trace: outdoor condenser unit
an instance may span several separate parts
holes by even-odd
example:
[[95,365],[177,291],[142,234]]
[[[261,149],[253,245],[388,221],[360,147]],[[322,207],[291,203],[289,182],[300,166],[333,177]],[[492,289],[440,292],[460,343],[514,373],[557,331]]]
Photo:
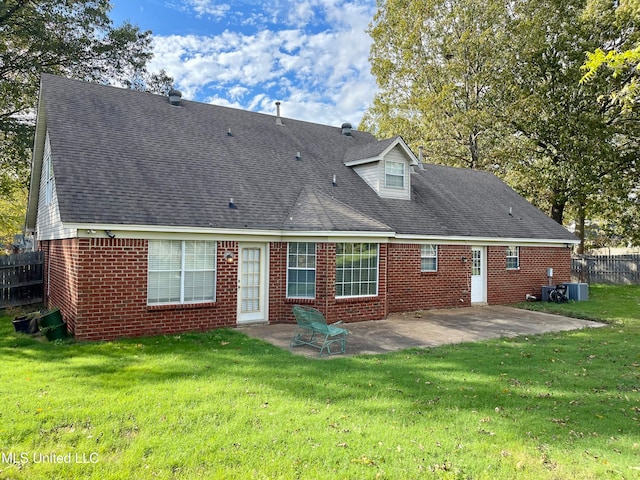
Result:
[[581,301],[588,301],[588,283],[567,283],[567,295],[570,300]]

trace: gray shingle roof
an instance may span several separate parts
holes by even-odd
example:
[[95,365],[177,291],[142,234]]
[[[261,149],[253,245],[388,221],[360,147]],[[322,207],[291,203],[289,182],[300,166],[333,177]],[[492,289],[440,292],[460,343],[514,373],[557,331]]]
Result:
[[327,194],[323,193],[308,185],[303,187],[289,214],[285,219],[282,228],[286,230],[325,231],[354,231],[389,232],[393,231],[390,227],[353,209]]
[[[341,128],[284,118],[283,125],[277,125],[274,116],[183,100],[181,106],[172,106],[166,97],[43,75],[41,104],[46,115],[60,212],[63,223],[83,223],[284,230],[393,231],[397,234],[557,240],[575,240],[574,236],[526,201],[495,176],[488,173],[431,165],[412,173],[412,201],[382,199],[344,162],[346,158],[384,151],[386,143],[365,132],[352,131],[352,136],[342,135]],[[231,197],[238,208],[228,208]],[[335,174],[338,186],[331,183]]]
[[396,141],[398,137],[393,137],[393,138],[372,142],[362,145],[357,145],[347,149],[345,153],[344,160],[345,164],[355,161],[368,159],[376,157],[382,154],[384,150]]

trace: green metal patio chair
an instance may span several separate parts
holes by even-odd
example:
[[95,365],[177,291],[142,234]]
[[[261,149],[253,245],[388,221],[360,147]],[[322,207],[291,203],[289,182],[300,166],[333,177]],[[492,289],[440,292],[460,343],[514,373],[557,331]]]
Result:
[[335,326],[343,322],[340,321],[332,324],[327,324],[325,317],[319,310],[310,307],[294,306],[293,311],[297,324],[298,329],[292,338],[291,346],[307,345],[320,349],[319,355],[326,354],[331,355],[339,352],[332,352],[330,347],[334,344],[339,344],[341,354],[346,352],[346,337],[348,333],[346,329]]
[[313,328],[309,319],[309,316],[307,312],[307,308],[297,305],[293,307],[293,313],[296,320],[297,329],[291,342],[291,346],[307,345],[316,347],[315,339],[316,333]]

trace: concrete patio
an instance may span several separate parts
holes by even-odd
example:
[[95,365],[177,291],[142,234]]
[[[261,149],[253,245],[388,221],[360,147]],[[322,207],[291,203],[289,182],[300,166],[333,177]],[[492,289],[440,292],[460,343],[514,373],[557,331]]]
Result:
[[[531,311],[505,306],[476,306],[465,308],[431,310],[389,315],[387,319],[381,320],[342,324],[348,331],[346,353],[331,356],[331,358],[364,354],[381,354],[414,347],[424,348],[447,344],[477,341],[494,338],[520,336],[607,326],[602,323]],[[284,324],[266,325],[244,325],[237,329],[251,337],[259,338],[291,352],[309,357],[318,357],[318,350],[307,346],[290,347],[290,343],[296,329],[295,324]]]

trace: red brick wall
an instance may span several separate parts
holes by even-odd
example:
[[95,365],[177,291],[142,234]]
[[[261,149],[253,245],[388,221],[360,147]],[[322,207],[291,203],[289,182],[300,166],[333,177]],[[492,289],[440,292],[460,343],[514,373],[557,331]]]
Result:
[[67,322],[69,331],[74,331],[77,312],[78,288],[77,280],[78,260],[78,239],[65,239],[53,241],[44,241],[39,243],[39,249],[45,252],[44,279],[45,305],[49,308],[60,308],[63,318]]
[[287,308],[286,301],[286,276],[287,254],[287,243],[281,242],[272,242],[269,247],[269,322],[272,323],[281,323],[285,321],[291,313],[291,307]]
[[[119,337],[177,333],[187,331],[204,331],[219,327],[236,325],[238,258],[238,242],[218,242],[216,302],[202,304],[157,306],[147,306],[147,280],[148,240],[95,238],[91,239],[71,239],[40,242],[40,249],[45,251],[45,289],[48,307],[59,307],[70,328],[80,340],[114,339]],[[269,322],[274,323],[294,323],[291,307],[295,304],[310,305],[322,311],[329,322],[340,320],[350,322],[385,318],[389,313],[432,308],[470,306],[471,246],[440,245],[438,251],[438,272],[420,272],[420,246],[415,244],[379,244],[378,296],[372,297],[335,299],[335,271],[336,247],[334,243],[318,243],[316,247],[316,298],[308,300],[286,298],[287,243],[274,241],[270,246],[269,269]],[[554,267],[554,283],[570,281],[570,250],[565,248],[520,247],[520,270],[506,270],[506,246],[487,247],[488,279],[488,303],[495,304],[522,301],[527,293],[539,295],[541,286],[547,283],[546,272],[548,267]],[[230,264],[223,259],[226,251],[233,252],[237,260]]]
[[[420,246],[413,244],[389,244],[389,312],[399,312],[433,308],[444,308],[470,305],[471,246],[439,245],[438,250],[438,272],[420,272]],[[570,250],[562,247],[520,247],[520,270],[506,270],[506,246],[489,246],[487,250],[487,303],[492,304],[506,304],[525,300],[526,294],[541,295],[541,286],[547,284],[546,272],[548,267],[554,267],[554,283],[570,282],[571,264]],[[468,258],[467,262],[462,262],[462,257]]]
[[124,336],[138,336],[147,333],[161,333],[158,329],[152,327],[153,323],[145,325],[147,272],[147,240],[97,238],[93,239],[79,239],[79,257],[78,282],[79,286],[78,303],[78,311],[74,336],[79,339],[109,339]]
[[[51,279],[50,288],[49,307],[59,306],[76,338],[82,340],[107,340],[121,337],[176,333],[188,331],[206,331],[218,327],[236,325],[237,262],[228,265],[223,258],[224,252],[231,251],[237,256],[237,244],[233,242],[218,242],[218,261],[216,301],[202,304],[157,306],[147,306],[147,278],[148,240],[96,238],[90,239],[63,240],[48,242],[50,251],[62,256],[52,260],[52,265],[61,265],[55,272],[65,272],[66,281],[61,275]],[[77,301],[75,310],[67,305],[66,299],[71,295],[65,292],[69,285],[77,285],[74,295]]]
[[[401,312],[433,308],[444,308],[470,305],[471,246],[462,245],[438,245],[438,263],[437,272],[421,272],[421,246],[416,244],[389,244],[389,277],[388,284],[390,312]],[[463,262],[463,257],[468,260]]]
[[489,304],[503,304],[524,301],[527,294],[535,295],[540,298],[542,285],[548,285],[547,271],[548,267],[552,267],[554,271],[553,283],[571,282],[571,250],[563,247],[519,247],[519,258],[520,268],[516,270],[506,270],[506,246],[487,247],[488,276],[487,281],[487,299]]

